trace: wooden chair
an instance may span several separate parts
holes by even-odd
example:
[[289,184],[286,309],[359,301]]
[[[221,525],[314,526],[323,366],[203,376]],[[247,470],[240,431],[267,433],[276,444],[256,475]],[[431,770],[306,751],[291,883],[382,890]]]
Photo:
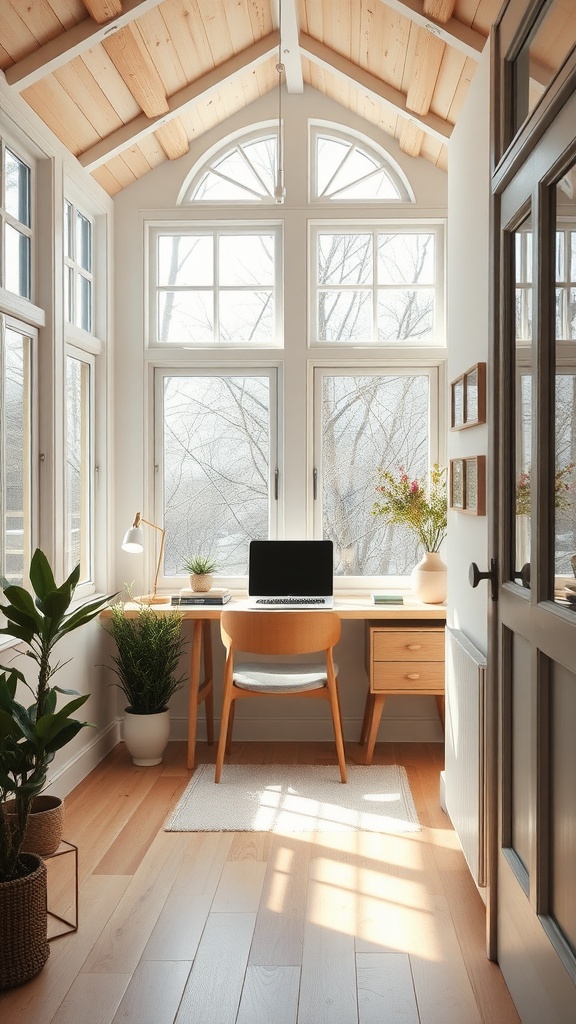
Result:
[[[331,709],[341,781],[346,783],[346,765],[335,668],[332,649],[341,637],[341,623],[336,613],[329,611],[258,611],[224,610],[221,616],[221,634],[226,650],[222,715],[214,782],[219,783],[225,754],[230,750],[235,704],[237,700],[265,695],[285,698],[292,696],[329,700]],[[302,655],[321,651],[325,652],[325,664],[284,663],[276,661],[235,663],[236,653],[275,656]]]

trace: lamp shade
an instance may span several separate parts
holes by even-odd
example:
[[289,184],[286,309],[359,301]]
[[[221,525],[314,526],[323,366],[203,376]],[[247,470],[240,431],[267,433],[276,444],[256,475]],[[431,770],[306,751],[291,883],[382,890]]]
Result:
[[122,549],[130,553],[141,553],[144,549],[143,529],[139,526],[135,527],[134,526],[126,531],[122,545]]

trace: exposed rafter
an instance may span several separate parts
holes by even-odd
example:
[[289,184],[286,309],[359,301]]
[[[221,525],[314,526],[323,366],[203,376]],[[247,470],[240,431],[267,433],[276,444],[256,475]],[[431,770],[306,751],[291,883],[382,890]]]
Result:
[[[296,0],[282,0],[282,24],[281,28],[282,44],[282,62],[285,67],[285,79],[287,91],[291,93],[303,93],[303,79],[299,41],[299,30]],[[279,28],[279,0],[272,0],[273,19],[275,26]]]
[[15,90],[20,92],[62,67],[89,49],[100,43],[113,34],[158,6],[164,0],[124,0],[122,14],[105,24],[99,24],[88,18],[59,35],[7,69],[5,75],[7,83]]
[[414,22],[420,27],[426,29],[446,43],[462,52],[468,57],[478,61],[487,39],[480,33],[454,18],[450,18],[444,23],[431,20],[431,16],[426,13],[423,0],[379,0],[381,3]]
[[189,106],[218,91],[225,84],[242,75],[276,55],[279,34],[275,31],[266,37],[199,78],[169,98],[168,102],[169,112],[163,116],[152,118],[141,115],[115,131],[79,156],[79,163],[91,172],[112,158],[177,117]]
[[452,133],[452,124],[432,113],[422,114],[409,110],[405,94],[396,89],[323,44],[303,33],[300,38],[300,45],[302,54],[332,74],[346,81],[354,83],[360,90],[377,102],[385,104],[397,114],[413,122],[420,128],[443,143],[447,143]]

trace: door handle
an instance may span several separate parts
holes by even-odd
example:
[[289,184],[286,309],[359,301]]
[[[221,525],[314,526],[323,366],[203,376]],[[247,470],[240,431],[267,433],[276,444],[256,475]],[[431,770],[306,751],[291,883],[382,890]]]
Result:
[[490,570],[486,572],[481,572],[475,562],[471,563],[469,570],[469,582],[472,587],[476,588],[481,580],[485,579],[490,581],[491,587],[491,599],[496,601],[498,588],[497,569],[497,562],[493,557],[490,561]]
[[530,575],[531,569],[530,562],[526,562],[519,571],[515,570],[513,577],[514,580],[519,580],[522,586],[527,589],[530,589]]

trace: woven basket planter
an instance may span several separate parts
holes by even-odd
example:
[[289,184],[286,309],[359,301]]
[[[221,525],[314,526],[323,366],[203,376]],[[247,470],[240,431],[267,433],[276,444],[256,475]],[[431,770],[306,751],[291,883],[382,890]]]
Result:
[[[23,851],[45,857],[52,855],[57,849],[62,839],[64,822],[64,803],[61,798],[48,795],[41,795],[34,798],[22,846]],[[7,801],[6,806],[9,814],[14,801]]]
[[29,874],[14,880],[0,883],[0,990],[20,985],[32,978],[40,971],[48,959],[50,948],[47,939],[47,867],[40,858],[32,854],[22,854],[20,859],[30,870]]
[[213,580],[213,574],[209,573],[205,574],[190,574],[190,583],[191,587],[194,592],[203,593],[207,592],[211,589]]

